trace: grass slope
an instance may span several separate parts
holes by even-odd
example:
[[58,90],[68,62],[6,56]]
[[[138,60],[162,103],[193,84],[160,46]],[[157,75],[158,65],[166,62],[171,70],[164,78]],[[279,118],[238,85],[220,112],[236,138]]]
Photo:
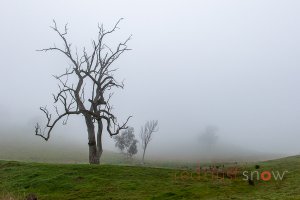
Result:
[[[26,195],[33,193],[40,199],[60,199],[58,200],[70,199],[142,199],[225,199],[300,199],[300,156],[286,158],[258,163],[260,167],[259,171],[270,170],[285,170],[289,171],[282,181],[276,181],[272,179],[266,182],[261,180],[255,182],[255,186],[251,186],[239,176],[233,180],[226,178],[223,180],[211,179],[211,175],[203,176],[198,180],[195,175],[195,168],[183,173],[191,173],[195,178],[181,178],[182,171],[178,169],[168,169],[134,166],[129,166],[107,165],[95,166],[84,164],[60,164],[28,163],[9,161],[0,161],[0,199],[24,199]],[[244,170],[254,170],[254,163],[238,167]]]

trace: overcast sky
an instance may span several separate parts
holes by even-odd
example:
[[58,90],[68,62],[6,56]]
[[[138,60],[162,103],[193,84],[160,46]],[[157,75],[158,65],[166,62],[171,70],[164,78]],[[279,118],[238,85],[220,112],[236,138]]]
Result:
[[[12,0],[8,1],[0,0],[0,53],[1,57],[0,90],[1,97],[0,106],[0,115],[2,123],[7,127],[25,126],[33,129],[36,120],[44,117],[38,107],[52,104],[51,93],[57,91],[57,84],[51,75],[63,72],[68,65],[68,61],[62,56],[56,53],[42,53],[34,50],[62,44],[50,27],[54,18],[60,28],[69,23],[69,41],[79,49],[91,47],[91,40],[97,36],[97,23],[103,23],[105,27],[111,28],[119,18],[124,18],[117,33],[111,38],[111,44],[122,41],[132,34],[132,39],[128,44],[133,50],[123,55],[116,64],[119,69],[117,77],[121,80],[125,79],[125,89],[115,93],[113,102],[120,121],[125,120],[128,115],[134,115],[129,124],[134,127],[138,136],[141,127],[147,120],[158,119],[160,128],[149,147],[150,152],[160,152],[169,153],[184,150],[188,152],[189,147],[196,144],[197,139],[206,126],[218,126],[218,138],[222,143],[235,145],[250,150],[290,154],[300,154],[300,122],[300,1],[284,0],[201,0],[197,1],[159,0],[144,1],[136,0],[104,1],[54,0],[48,1],[32,0],[22,1]],[[87,135],[82,118],[70,119],[68,126],[55,129],[51,138],[70,137],[69,143],[87,145]],[[113,149],[113,141],[105,134],[104,149]],[[33,131],[23,131],[27,138],[33,137]],[[40,138],[34,138],[33,142],[42,142]],[[8,133],[0,130],[2,137]]]

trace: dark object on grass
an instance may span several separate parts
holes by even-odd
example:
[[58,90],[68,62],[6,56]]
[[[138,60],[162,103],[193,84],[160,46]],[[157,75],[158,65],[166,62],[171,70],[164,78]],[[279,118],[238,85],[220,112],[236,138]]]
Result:
[[260,165],[255,165],[255,169],[259,169],[260,167]]
[[254,181],[250,179],[248,179],[248,181],[249,185],[254,186]]
[[25,200],[38,200],[37,196],[34,194],[30,194],[26,196]]

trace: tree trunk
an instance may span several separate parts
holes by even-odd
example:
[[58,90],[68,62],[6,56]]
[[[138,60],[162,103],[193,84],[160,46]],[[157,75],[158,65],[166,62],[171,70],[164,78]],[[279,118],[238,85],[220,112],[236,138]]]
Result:
[[99,157],[97,153],[97,146],[95,136],[95,131],[93,122],[91,116],[87,115],[86,114],[85,119],[88,133],[88,137],[89,153],[89,163],[92,164],[99,164]]
[[102,137],[103,125],[101,120],[98,121],[98,125],[97,140],[97,156],[100,164],[100,159],[103,151],[102,144]]
[[147,146],[145,146],[143,150],[142,164],[145,164],[144,159]]

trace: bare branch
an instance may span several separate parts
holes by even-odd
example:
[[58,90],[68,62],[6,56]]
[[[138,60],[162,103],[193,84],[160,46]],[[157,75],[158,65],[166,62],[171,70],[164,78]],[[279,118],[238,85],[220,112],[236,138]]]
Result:
[[[110,136],[113,136],[119,134],[120,130],[126,129],[128,128],[127,124],[129,120],[132,116],[129,116],[125,122],[121,125],[117,124],[116,123],[113,118],[109,118],[102,116],[102,118],[106,120],[107,124],[107,130]],[[112,125],[113,123],[113,129],[115,130],[111,130]]]
[[[46,140],[47,142],[50,137],[51,132],[57,122],[61,120],[64,117],[68,115],[76,114],[80,114],[80,112],[70,111],[71,112],[66,112],[60,115],[52,122],[51,117],[52,119],[52,115],[49,112],[46,107],[40,107],[40,111],[41,110],[45,113],[47,120],[46,128],[42,132],[39,124],[36,125],[35,130],[36,135],[41,137],[45,140]],[[48,129],[48,131],[46,133],[45,131],[47,127]]]

